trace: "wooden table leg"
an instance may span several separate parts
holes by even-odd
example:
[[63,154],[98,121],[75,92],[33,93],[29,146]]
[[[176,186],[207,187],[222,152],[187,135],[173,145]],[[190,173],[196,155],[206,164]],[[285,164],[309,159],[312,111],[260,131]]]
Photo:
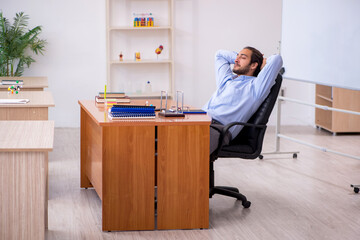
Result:
[[158,143],[157,184],[157,212],[157,229],[182,229],[205,228],[209,227],[209,125],[198,125],[178,126],[158,126]]
[[154,201],[155,157],[155,126],[125,126],[115,127],[103,127],[103,197],[102,201],[103,231],[122,230],[152,230],[155,226]]

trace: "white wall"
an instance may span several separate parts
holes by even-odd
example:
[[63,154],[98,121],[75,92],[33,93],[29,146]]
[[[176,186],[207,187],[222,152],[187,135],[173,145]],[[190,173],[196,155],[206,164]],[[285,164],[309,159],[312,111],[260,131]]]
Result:
[[41,36],[48,42],[44,56],[39,55],[35,57],[36,63],[32,64],[29,69],[24,72],[24,76],[47,76],[49,81],[49,90],[53,93],[55,104],[55,108],[50,108],[49,118],[55,121],[56,127],[75,127],[80,125],[79,120],[80,113],[79,110],[78,99],[93,99],[96,93],[103,88],[106,76],[105,53],[105,2],[98,0],[64,0],[60,1],[48,0],[15,0],[7,1],[1,0],[0,7],[6,17],[11,19],[11,23],[16,12],[23,11],[30,16],[30,28],[40,24],[44,27]]
[[[0,8],[7,18],[13,18],[16,12],[24,11],[30,15],[30,26],[43,25],[42,37],[48,41],[45,56],[36,56],[36,61],[24,75],[31,76],[47,76],[49,80],[49,91],[53,91],[56,107],[50,110],[49,118],[55,120],[56,127],[79,127],[79,112],[78,99],[92,99],[98,91],[102,90],[106,80],[105,35],[105,0],[78,0],[74,1],[66,0],[61,1],[45,0],[15,0],[7,1],[1,0]],[[207,0],[174,0],[175,8],[174,24],[175,28],[175,45],[174,49],[175,63],[175,89],[184,91],[186,103],[200,107],[206,102],[215,89],[214,68],[214,54],[217,49],[240,50],[245,46],[249,45],[260,49],[266,56],[278,52],[278,43],[281,38],[281,0],[266,1],[262,0],[247,1],[243,0],[229,0],[225,1]],[[285,102],[282,121],[285,124],[313,124],[313,118],[311,110],[304,110],[303,114],[289,104]],[[287,94],[303,92],[302,97],[312,94],[308,86],[299,86],[293,83],[284,82]],[[272,118],[270,123],[275,122]]]
[[214,66],[214,58],[216,50],[221,49],[226,49],[239,51],[244,47],[248,45],[256,47],[266,55],[277,53],[277,49],[281,38],[281,0],[271,1],[256,0],[252,1],[239,0],[227,1],[206,0],[190,1],[175,1],[175,7],[176,11],[175,18],[176,33],[175,38],[176,43],[175,56],[176,63],[175,71],[177,75],[176,82],[176,87],[189,93],[187,98],[192,104],[201,106],[207,101],[215,89]]

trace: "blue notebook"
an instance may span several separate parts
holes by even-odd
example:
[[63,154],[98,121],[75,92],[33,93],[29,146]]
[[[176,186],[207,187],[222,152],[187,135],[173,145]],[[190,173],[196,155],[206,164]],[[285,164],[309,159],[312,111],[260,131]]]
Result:
[[109,109],[109,113],[108,115],[110,120],[124,119],[145,118],[155,118],[155,106],[150,106],[130,105],[113,105],[113,107]]

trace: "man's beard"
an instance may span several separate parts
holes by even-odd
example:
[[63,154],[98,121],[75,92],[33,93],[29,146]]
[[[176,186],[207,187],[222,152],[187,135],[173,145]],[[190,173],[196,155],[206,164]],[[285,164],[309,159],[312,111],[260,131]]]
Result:
[[239,67],[235,69],[235,67],[233,68],[233,72],[238,75],[245,75],[249,73],[250,69],[250,64],[247,64],[249,65],[243,67]]

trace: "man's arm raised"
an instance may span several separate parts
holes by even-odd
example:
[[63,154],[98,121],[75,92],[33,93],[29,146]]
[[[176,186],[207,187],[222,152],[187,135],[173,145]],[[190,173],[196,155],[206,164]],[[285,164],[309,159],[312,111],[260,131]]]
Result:
[[237,54],[236,52],[223,50],[219,50],[216,52],[215,59],[215,63],[216,81],[217,87],[218,87],[226,82],[227,80],[232,79],[233,75],[230,64],[234,64]]

